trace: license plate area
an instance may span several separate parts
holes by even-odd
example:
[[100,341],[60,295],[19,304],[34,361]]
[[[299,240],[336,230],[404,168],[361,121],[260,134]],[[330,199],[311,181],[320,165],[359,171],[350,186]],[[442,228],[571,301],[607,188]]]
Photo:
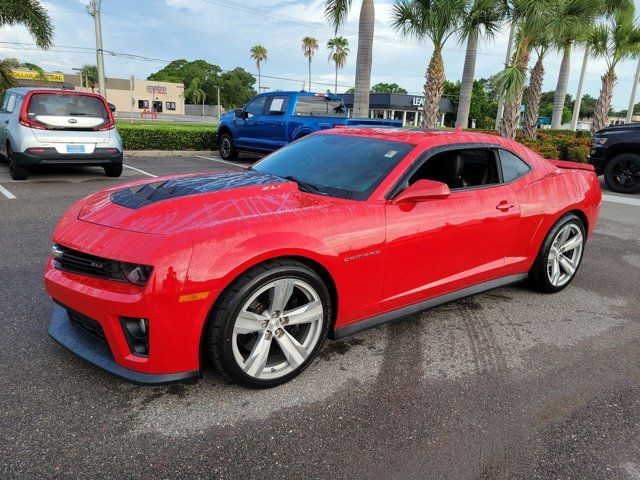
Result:
[[66,153],[75,154],[82,153],[86,153],[86,149],[84,144],[67,144],[66,147]]

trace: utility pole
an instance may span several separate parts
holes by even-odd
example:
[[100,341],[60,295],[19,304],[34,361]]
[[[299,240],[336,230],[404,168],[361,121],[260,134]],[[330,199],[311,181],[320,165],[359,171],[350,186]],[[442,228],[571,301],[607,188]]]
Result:
[[577,123],[579,119],[579,114],[581,106],[583,85],[587,65],[589,58],[589,50],[586,46],[585,50],[578,87],[574,104],[571,123],[571,130],[575,131],[577,127]]
[[217,110],[218,120],[218,124],[220,124],[221,116],[220,94],[220,88],[222,88],[218,86],[214,87],[217,88]]
[[96,39],[97,67],[98,73],[99,93],[106,98],[106,85],[104,69],[102,38],[100,14],[100,6],[101,0],[92,0],[87,7],[87,11],[94,19]]
[[[508,42],[508,46],[505,61],[505,68],[510,64],[514,42],[516,23],[515,21],[511,21],[510,32]],[[498,101],[497,114],[495,124],[495,129],[499,131],[501,123],[504,109],[504,104],[505,100],[503,95],[501,95]]]
[[636,95],[638,82],[640,81],[640,59],[639,57],[636,73],[634,78],[634,82],[632,88],[631,96],[625,122],[627,124],[632,122],[633,112],[635,104]]
[[134,84],[135,80],[133,75],[131,75],[130,78],[130,122],[133,123],[134,109],[134,97],[133,93],[134,89]]

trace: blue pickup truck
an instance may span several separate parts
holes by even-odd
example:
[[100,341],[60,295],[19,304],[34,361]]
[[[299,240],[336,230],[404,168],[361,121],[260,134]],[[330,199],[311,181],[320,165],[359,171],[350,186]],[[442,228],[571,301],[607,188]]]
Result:
[[402,121],[375,119],[350,119],[343,101],[339,96],[306,92],[270,92],[256,96],[242,108],[230,111],[223,115],[217,131],[217,141],[222,159],[234,160],[240,151],[259,153],[269,153],[301,137],[320,130],[343,126],[361,125],[387,127],[402,127]]

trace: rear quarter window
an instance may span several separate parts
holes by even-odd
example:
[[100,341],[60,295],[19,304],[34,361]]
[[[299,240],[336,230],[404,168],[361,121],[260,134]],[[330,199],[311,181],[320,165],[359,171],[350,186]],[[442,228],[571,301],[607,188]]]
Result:
[[509,151],[505,150],[500,150],[500,157],[502,169],[503,180],[506,184],[528,173],[531,169],[527,163],[526,163],[516,155]]
[[341,100],[323,96],[299,96],[294,113],[294,116],[327,117],[343,117],[346,115],[346,111]]

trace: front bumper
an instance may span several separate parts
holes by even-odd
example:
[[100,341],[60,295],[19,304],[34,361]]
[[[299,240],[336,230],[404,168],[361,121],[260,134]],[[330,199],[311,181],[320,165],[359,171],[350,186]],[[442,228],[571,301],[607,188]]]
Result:
[[144,385],[155,385],[193,381],[199,378],[200,372],[196,370],[177,373],[154,374],[139,372],[122,367],[116,363],[108,343],[92,336],[73,325],[65,308],[60,305],[55,304],[48,331],[49,335],[61,345],[85,360],[117,376],[134,383]]
[[18,165],[25,166],[52,165],[50,166],[105,166],[123,163],[123,152],[112,153],[106,148],[95,148],[92,154],[62,154],[57,152],[55,148],[45,148],[43,153],[13,152],[13,159]]

